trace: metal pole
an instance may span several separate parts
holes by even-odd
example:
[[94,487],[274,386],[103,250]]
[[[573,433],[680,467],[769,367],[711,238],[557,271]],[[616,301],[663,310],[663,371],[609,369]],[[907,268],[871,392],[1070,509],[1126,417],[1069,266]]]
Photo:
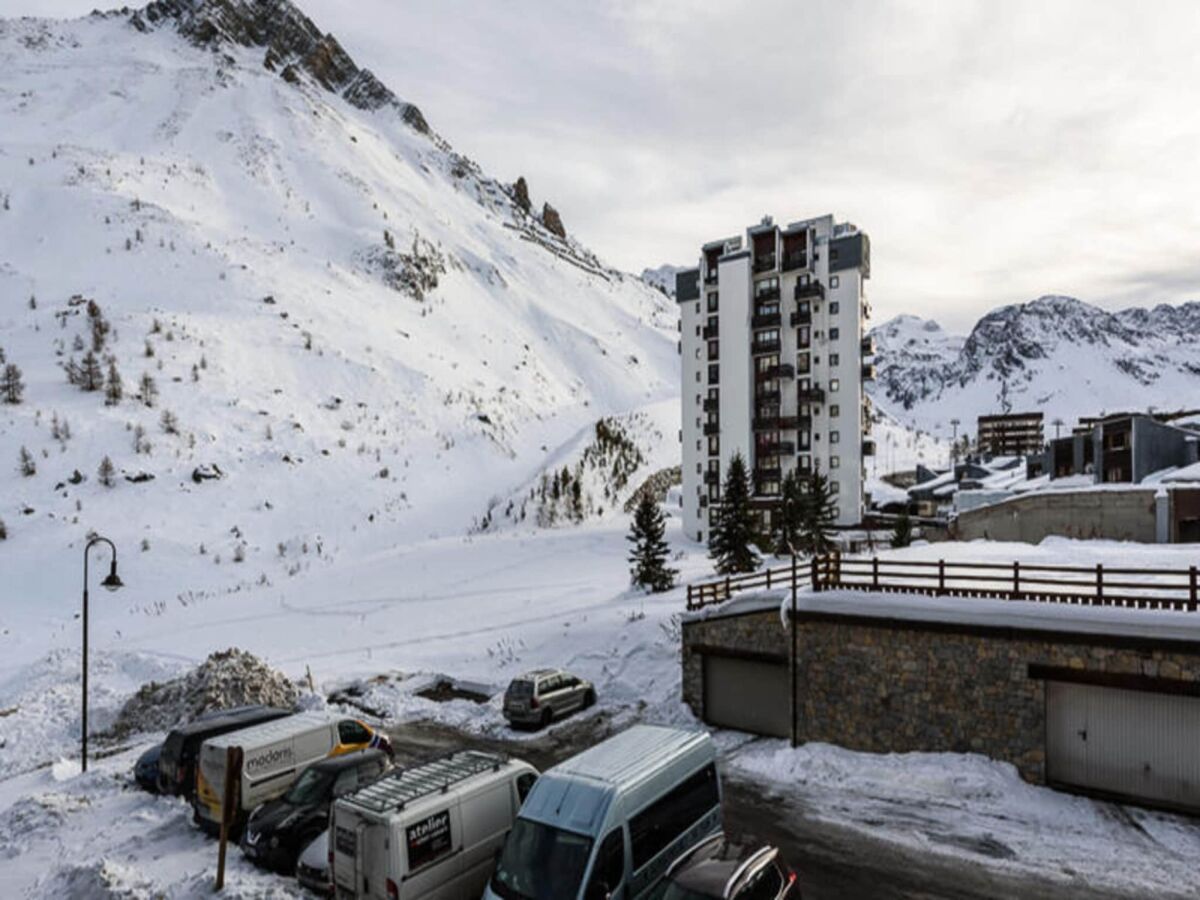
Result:
[[798,650],[797,627],[798,627],[797,610],[797,559],[794,547],[789,543],[789,549],[791,553],[791,618],[790,622],[791,638],[790,670],[791,694],[791,747],[798,747],[798,701],[797,690]]
[[81,713],[82,729],[82,772],[86,773],[88,761],[88,639],[89,632],[88,621],[89,596],[88,591],[88,552],[95,541],[90,541],[85,548],[84,559],[84,576],[82,616],[82,709]]

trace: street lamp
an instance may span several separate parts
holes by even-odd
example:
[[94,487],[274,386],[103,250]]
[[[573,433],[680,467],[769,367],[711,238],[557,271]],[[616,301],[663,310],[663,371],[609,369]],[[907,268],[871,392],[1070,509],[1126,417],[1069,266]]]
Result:
[[88,705],[88,598],[88,559],[91,548],[98,543],[106,543],[111,551],[111,563],[109,573],[101,582],[101,586],[112,593],[124,585],[117,573],[117,555],[115,545],[107,538],[96,536],[88,541],[84,554],[84,575],[82,621],[82,772],[87,772],[87,753],[88,731],[87,721]]

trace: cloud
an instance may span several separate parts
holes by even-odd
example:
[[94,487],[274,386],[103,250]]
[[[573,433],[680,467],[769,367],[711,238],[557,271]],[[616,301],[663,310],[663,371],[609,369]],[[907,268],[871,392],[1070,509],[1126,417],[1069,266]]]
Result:
[[[543,0],[406,2],[395,0],[300,0],[304,9],[400,95],[419,104],[441,134],[499,178],[528,177],[536,200],[549,199],[562,213],[569,229],[611,261],[627,269],[692,261],[705,240],[738,232],[767,213],[785,220],[831,212],[871,232],[874,257],[870,294],[877,316],[913,312],[961,329],[990,307],[1059,291],[1108,306],[1199,298],[1195,246],[1200,224],[1200,126],[1192,112],[1200,105],[1200,9],[1190,2],[1158,2],[1151,13],[1135,5],[1089,0],[930,3],[925,0],[761,0],[753,5],[684,0]],[[0,0],[0,13],[47,9],[49,0]],[[96,0],[53,0],[51,12],[87,11]]]

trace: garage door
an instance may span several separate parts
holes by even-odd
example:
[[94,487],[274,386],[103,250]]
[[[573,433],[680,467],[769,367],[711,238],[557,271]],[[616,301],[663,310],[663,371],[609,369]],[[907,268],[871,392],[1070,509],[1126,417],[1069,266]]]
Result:
[[1156,804],[1200,811],[1200,756],[1195,749],[1200,743],[1200,698],[1049,681],[1046,686],[1047,780],[1060,784],[1106,792]]
[[776,737],[790,737],[790,693],[788,687],[789,666],[785,663],[705,655],[704,660],[704,714],[708,723],[716,726]]

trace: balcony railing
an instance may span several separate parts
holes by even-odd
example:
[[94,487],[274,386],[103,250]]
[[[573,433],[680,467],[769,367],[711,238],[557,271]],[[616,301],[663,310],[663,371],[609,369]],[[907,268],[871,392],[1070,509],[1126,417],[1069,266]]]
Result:
[[767,288],[757,288],[754,294],[754,298],[756,302],[766,302],[780,299],[781,294],[778,285]]
[[806,325],[811,325],[812,321],[812,316],[811,309],[807,311],[796,311],[790,314],[790,326],[795,327]]
[[755,396],[756,402],[764,404],[777,403],[781,400],[781,391],[777,390],[768,390],[756,392]]
[[862,355],[867,356],[875,355],[876,351],[876,344],[873,336],[867,335],[862,338],[860,346]]
[[706,470],[704,473],[703,480],[706,485],[720,485],[720,472],[716,470]]
[[861,376],[863,380],[874,380],[876,376],[875,365],[868,363],[862,365],[861,370]]
[[704,339],[716,339],[719,335],[719,328],[715,325],[705,325],[702,330],[702,335]]
[[720,433],[720,427],[719,423],[707,422],[703,426],[703,434],[706,436],[716,435]]
[[761,416],[753,419],[753,431],[797,431],[800,416]]
[[716,412],[719,408],[719,400],[716,398],[705,398],[702,402],[702,409],[706,412]]
[[751,324],[752,328],[757,328],[780,327],[782,319],[780,312],[772,313],[761,313],[753,315],[751,319]]
[[783,259],[782,268],[784,272],[790,271],[807,267],[807,251],[798,251],[785,254]]
[[823,403],[825,399],[825,394],[824,390],[818,387],[798,389],[797,398],[799,402],[816,403]]
[[757,380],[761,381],[785,378],[789,379],[795,376],[795,372],[794,367],[790,364],[785,363],[769,367],[757,372]]
[[776,268],[776,255],[774,252],[756,256],[753,263],[753,270],[757,273],[770,271]]
[[781,480],[782,476],[782,472],[780,468],[756,468],[754,471],[755,484],[766,482],[777,482]]
[[[797,429],[801,431],[808,431],[812,429],[813,420],[811,415],[801,414],[796,417],[797,421]],[[804,447],[800,449],[807,451],[809,447]]]
[[795,299],[814,298],[822,298],[826,295],[824,287],[820,282],[814,281],[796,283],[794,294]]
[[754,341],[751,345],[751,351],[753,354],[778,353],[781,348],[781,343],[778,339],[765,341]]
[[777,455],[787,456],[791,456],[795,454],[795,443],[791,441],[780,441],[773,447],[777,450]]

